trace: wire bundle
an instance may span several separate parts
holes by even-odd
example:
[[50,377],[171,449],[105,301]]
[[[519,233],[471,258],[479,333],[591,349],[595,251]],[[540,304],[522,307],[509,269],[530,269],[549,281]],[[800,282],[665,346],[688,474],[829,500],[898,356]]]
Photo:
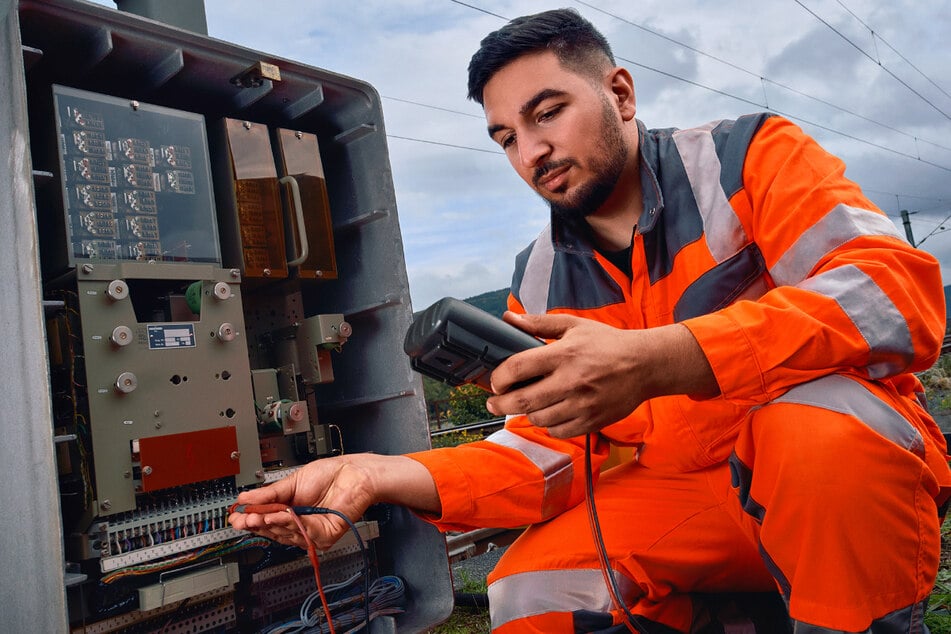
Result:
[[235,552],[251,548],[266,548],[270,545],[270,541],[260,537],[251,537],[249,538],[239,538],[185,553],[155,562],[122,568],[105,575],[99,580],[103,584],[110,584],[121,578],[150,574],[176,568],[186,563],[190,563],[223,556]]
[[[300,518],[301,515],[335,515],[346,523],[357,541],[363,560],[363,569],[361,575],[364,582],[364,597],[372,596],[369,580],[369,558],[366,545],[355,524],[344,514],[334,509],[319,507],[297,506],[292,507],[277,503],[245,505],[235,504],[229,508],[229,513],[259,513],[263,514],[281,512],[286,512],[291,516],[305,543],[309,559],[313,568],[317,591],[326,621],[327,633],[336,634],[332,614],[320,576],[319,563],[316,547]],[[348,631],[356,631],[363,627],[368,627],[372,617],[370,601],[364,599],[362,624]]]
[[[368,610],[370,620],[380,616],[402,613],[405,600],[405,585],[399,577],[393,576],[380,577],[369,587],[369,602],[363,592],[354,593],[354,585],[363,575],[359,573],[336,585],[324,587],[326,594],[335,594],[343,595],[328,602],[327,608],[336,627],[349,627],[343,634],[351,634],[367,626],[366,615]],[[331,632],[330,625],[319,604],[319,593],[314,591],[302,604],[299,619],[283,623],[264,631],[264,634],[307,634],[316,633],[325,634]],[[349,588],[351,592],[343,592]]]

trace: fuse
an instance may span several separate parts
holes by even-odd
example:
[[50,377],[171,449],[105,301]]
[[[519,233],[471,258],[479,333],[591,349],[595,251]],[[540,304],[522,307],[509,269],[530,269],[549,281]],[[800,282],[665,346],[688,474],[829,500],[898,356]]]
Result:
[[125,181],[134,187],[139,188],[149,188],[154,187],[154,174],[151,168],[143,165],[133,164],[123,165],[123,173]]
[[74,124],[87,129],[104,130],[104,123],[102,115],[98,113],[84,111],[79,109],[74,106],[68,106],[67,113],[70,121]]
[[113,260],[117,259],[118,253],[116,242],[111,240],[85,240],[80,243],[81,256],[84,257],[94,259]]
[[103,185],[87,184],[82,184],[75,187],[76,200],[81,205],[92,209],[111,210],[115,208],[115,199],[111,188]]
[[86,157],[71,161],[74,174],[85,181],[108,184],[112,184],[112,176],[107,163],[104,159],[96,157]]
[[117,237],[117,223],[113,213],[101,211],[93,211],[79,214],[81,228],[92,235],[102,237],[113,238]]
[[160,243],[156,241],[141,241],[128,245],[128,255],[130,259],[140,260],[138,261],[153,259],[161,259],[162,252]]
[[107,146],[105,136],[102,132],[91,130],[77,130],[73,132],[73,139],[76,149],[84,154],[100,156],[107,156]]
[[153,214],[157,214],[157,205],[154,191],[146,190],[132,190],[124,192],[123,198],[128,208],[134,212],[140,213]]
[[163,162],[171,167],[181,169],[192,169],[191,152],[189,146],[175,145],[168,146],[161,146],[161,158]]
[[130,216],[125,218],[125,228],[134,237],[147,240],[157,240],[160,238],[158,221],[156,216],[142,215],[137,216]]
[[149,140],[134,138],[122,138],[118,142],[120,157],[133,162],[146,164],[150,164],[153,162]]
[[173,170],[166,173],[166,182],[170,191],[183,194],[195,194],[195,183],[193,173],[183,170]]

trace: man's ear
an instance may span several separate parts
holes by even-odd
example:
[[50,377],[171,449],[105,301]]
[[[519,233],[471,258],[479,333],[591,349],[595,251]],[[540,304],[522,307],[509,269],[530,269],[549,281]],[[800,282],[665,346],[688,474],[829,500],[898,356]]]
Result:
[[635,117],[636,111],[636,97],[633,78],[628,70],[622,67],[616,67],[607,75],[606,80],[608,84],[608,88],[618,106],[621,117],[625,121],[630,121]]

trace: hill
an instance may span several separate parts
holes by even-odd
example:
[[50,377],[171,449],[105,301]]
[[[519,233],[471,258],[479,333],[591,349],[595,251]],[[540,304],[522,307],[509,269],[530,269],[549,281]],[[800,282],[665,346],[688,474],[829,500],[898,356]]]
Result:
[[483,310],[499,318],[507,308],[507,299],[509,292],[508,288],[501,289],[487,292],[465,299],[466,302]]

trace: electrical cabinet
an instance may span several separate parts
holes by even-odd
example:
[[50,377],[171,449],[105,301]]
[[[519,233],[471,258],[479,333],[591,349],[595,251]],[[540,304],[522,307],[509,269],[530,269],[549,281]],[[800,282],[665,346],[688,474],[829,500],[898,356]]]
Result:
[[[227,509],[241,489],[273,482],[310,461],[349,452],[407,453],[430,446],[421,386],[401,348],[412,314],[379,96],[363,82],[78,0],[23,0],[0,4],[0,59],[10,72],[0,79],[0,131],[10,158],[0,165],[0,264],[5,298],[0,303],[0,378],[8,389],[0,467],[9,484],[2,495],[0,613],[12,631],[137,632],[260,631],[295,616],[315,585],[305,554],[262,541],[227,525]],[[356,526],[366,550],[351,536],[321,556],[325,584],[360,576],[397,580],[405,595],[400,611],[373,619],[370,632],[421,631],[447,618],[453,600],[443,536],[403,508],[384,506],[372,508]]]

